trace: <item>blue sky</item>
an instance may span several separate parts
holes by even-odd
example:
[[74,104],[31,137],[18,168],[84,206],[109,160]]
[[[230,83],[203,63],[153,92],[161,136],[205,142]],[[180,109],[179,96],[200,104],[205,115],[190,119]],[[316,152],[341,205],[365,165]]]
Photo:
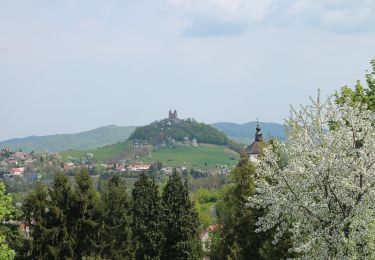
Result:
[[125,125],[142,125],[167,116],[168,108],[176,108],[182,118],[190,117],[209,123],[221,121],[246,122],[255,120],[281,122],[288,116],[290,104],[295,105],[308,102],[308,95],[315,95],[319,87],[324,95],[331,94],[345,84],[352,86],[357,79],[362,79],[371,59],[375,57],[375,1],[365,0],[155,0],[48,0],[18,1],[0,0],[0,98],[2,106],[1,114],[0,140],[31,135],[39,135],[76,132],[110,124]]

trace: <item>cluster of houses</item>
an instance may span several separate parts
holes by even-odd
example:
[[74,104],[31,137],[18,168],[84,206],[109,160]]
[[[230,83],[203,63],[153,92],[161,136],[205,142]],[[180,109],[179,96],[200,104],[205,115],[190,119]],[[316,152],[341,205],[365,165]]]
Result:
[[20,151],[16,152],[12,152],[9,148],[3,148],[0,153],[0,171],[4,178],[13,178],[17,176],[24,177],[27,181],[31,182],[35,180],[39,177],[37,173],[32,170],[32,168],[36,160],[35,156],[31,153],[27,153]]
[[[111,164],[100,164],[99,166],[107,170],[113,170],[119,172],[140,172],[149,170],[151,166],[151,164],[130,164],[118,163],[115,163]],[[83,169],[81,168],[88,169],[88,170],[93,168],[97,166],[98,165],[91,165],[83,164],[77,165],[71,162],[66,162],[63,167],[65,173],[66,172],[72,171],[76,169]]]

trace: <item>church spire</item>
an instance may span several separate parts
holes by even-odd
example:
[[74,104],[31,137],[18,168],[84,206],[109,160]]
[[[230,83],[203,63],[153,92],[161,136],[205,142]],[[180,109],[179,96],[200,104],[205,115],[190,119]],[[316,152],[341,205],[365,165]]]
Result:
[[256,129],[255,140],[257,142],[262,142],[262,136],[261,129],[259,123],[259,121],[257,121],[257,125]]

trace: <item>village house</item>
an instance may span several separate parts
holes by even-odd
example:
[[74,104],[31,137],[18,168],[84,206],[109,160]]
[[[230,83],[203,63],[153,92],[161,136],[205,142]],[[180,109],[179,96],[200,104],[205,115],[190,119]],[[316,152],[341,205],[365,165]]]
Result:
[[126,171],[126,167],[125,164],[117,164],[116,169],[116,171],[121,172],[122,172]]
[[28,159],[24,161],[24,165],[27,167],[31,167],[33,165],[34,161],[33,159]]
[[18,167],[20,168],[11,168],[9,171],[10,175],[13,176],[20,176],[22,173],[23,175],[24,169],[23,167]]
[[25,159],[25,154],[22,152],[16,152],[13,154],[11,155],[16,159],[20,159],[21,160]]
[[69,163],[65,163],[64,166],[64,170],[65,172],[75,169],[76,167],[74,163],[68,162]]
[[144,171],[148,170],[151,166],[151,164],[129,164],[131,165],[127,165],[126,169],[131,172],[137,172]]

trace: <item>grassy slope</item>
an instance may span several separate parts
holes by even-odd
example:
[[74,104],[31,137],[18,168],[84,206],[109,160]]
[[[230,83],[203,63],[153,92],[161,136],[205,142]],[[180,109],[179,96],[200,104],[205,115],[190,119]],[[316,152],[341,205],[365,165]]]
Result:
[[65,159],[70,156],[76,158],[82,157],[86,156],[87,153],[91,153],[93,154],[95,159],[99,162],[107,162],[118,158],[122,153],[125,150],[126,146],[130,143],[127,141],[125,142],[119,142],[115,144],[96,149],[78,150],[68,150],[60,153],[60,154],[64,160]]
[[[235,165],[238,160],[238,154],[224,146],[205,144],[201,144],[196,148],[184,146],[179,146],[175,148],[162,148],[154,150],[151,158],[147,157],[142,157],[138,160],[147,163],[153,163],[158,161],[163,163],[163,165],[174,167],[175,166],[184,166],[188,168],[214,168],[217,164],[222,165]],[[121,142],[116,144],[98,149],[80,150],[70,150],[59,153],[65,159],[69,156],[77,158],[86,156],[87,153],[92,153],[98,162],[107,162],[115,159],[119,159],[129,142]]]
[[149,163],[159,161],[168,166],[183,166],[189,168],[198,168],[196,167],[212,168],[216,167],[217,164],[222,165],[233,165],[237,163],[238,157],[239,155],[223,146],[214,145],[206,144],[199,144],[199,147],[196,148],[184,146],[179,146],[175,148],[163,148],[156,150],[152,153],[152,158],[143,157],[141,160]]

